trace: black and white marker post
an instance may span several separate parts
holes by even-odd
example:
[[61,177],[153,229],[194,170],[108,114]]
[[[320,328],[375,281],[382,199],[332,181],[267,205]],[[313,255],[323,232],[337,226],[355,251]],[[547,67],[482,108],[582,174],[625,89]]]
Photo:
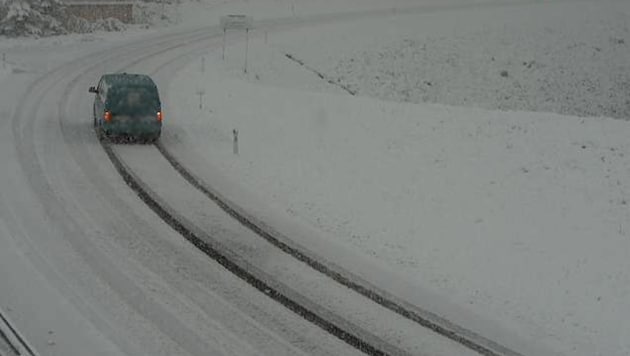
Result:
[[248,38],[249,28],[247,28],[245,29],[246,33],[246,42],[245,55],[244,72],[245,73],[247,73],[247,69],[248,53]]
[[202,110],[203,108],[203,97],[205,93],[205,90],[201,89],[198,89],[197,91],[197,95],[199,95],[199,110]]
[[225,60],[225,51],[226,33],[226,29],[227,28],[223,27],[223,35],[222,52],[222,60]]

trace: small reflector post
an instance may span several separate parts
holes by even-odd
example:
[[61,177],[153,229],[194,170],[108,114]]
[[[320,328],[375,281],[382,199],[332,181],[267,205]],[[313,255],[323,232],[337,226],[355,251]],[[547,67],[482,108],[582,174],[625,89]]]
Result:
[[161,122],[163,119],[163,115],[161,111],[158,111],[157,114],[157,120]]
[[107,111],[105,111],[104,115],[104,119],[106,122],[110,122],[112,118],[112,116],[111,112]]

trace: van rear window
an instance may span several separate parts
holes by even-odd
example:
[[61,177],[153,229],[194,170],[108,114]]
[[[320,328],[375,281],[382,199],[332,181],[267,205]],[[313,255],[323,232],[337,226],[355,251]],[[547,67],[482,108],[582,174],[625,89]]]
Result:
[[112,88],[108,94],[108,106],[113,115],[128,115],[132,116],[143,115],[152,115],[159,111],[160,107],[159,101],[157,93],[153,88],[141,86],[126,86],[124,87]]

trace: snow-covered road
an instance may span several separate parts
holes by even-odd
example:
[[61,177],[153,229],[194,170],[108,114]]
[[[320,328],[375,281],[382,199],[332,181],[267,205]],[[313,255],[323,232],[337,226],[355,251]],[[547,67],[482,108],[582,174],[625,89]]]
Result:
[[[217,27],[176,33],[165,33],[122,45],[79,52],[76,59],[24,79],[25,87],[12,89],[11,94],[17,94],[11,115],[2,123],[1,152],[3,161],[0,244],[2,271],[0,301],[16,327],[43,355],[173,355],[178,354],[207,355],[355,354],[359,351],[267,297],[204,256],[156,215],[129,189],[94,136],[90,118],[91,100],[85,89],[104,72],[123,70],[154,72],[157,77],[166,67],[187,64],[186,54],[220,44]],[[312,310],[336,320],[344,331],[358,334],[367,342],[390,354],[466,355],[475,353],[360,296],[260,240],[209,201],[203,198],[174,171],[154,147],[118,146],[114,150],[167,203],[237,253],[237,257],[267,274],[274,285],[282,285]],[[345,18],[335,15],[312,18],[309,23]],[[282,26],[300,21],[283,21]]]
[[194,39],[197,45],[211,45],[209,34],[186,33],[182,35],[162,35],[123,47],[86,55],[38,78],[23,91],[11,117],[2,123],[2,200],[0,206],[2,212],[0,302],[16,325],[43,355],[125,355],[228,354],[236,355],[353,354],[355,350],[260,293],[196,250],[161,220],[132,193],[114,168],[93,134],[89,113],[90,97],[84,88],[104,70],[114,70],[146,59],[170,46],[180,46],[188,39]]

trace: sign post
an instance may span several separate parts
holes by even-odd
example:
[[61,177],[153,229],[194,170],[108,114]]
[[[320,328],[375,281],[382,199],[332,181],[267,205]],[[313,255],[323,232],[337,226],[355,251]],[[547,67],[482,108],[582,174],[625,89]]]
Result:
[[222,60],[225,60],[225,48],[226,34],[226,30],[227,29],[223,28],[223,36],[222,53]]
[[252,27],[253,20],[251,16],[241,15],[228,15],[220,17],[221,27],[223,30],[223,38],[222,55],[222,59],[225,60],[225,50],[226,34],[227,30],[234,29],[240,30],[241,29],[245,30],[246,34],[245,64],[244,68],[244,72],[247,73],[247,67],[248,45],[248,34]]

